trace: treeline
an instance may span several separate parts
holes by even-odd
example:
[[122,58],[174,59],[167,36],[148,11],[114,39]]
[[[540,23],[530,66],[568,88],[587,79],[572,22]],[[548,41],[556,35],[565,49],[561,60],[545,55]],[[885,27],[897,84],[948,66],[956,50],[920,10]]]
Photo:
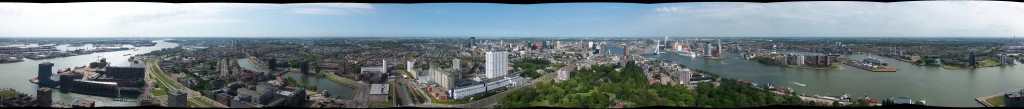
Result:
[[595,65],[590,68],[575,71],[569,80],[557,83],[549,82],[537,82],[535,87],[520,90],[506,96],[499,107],[504,108],[532,107],[536,106],[557,107],[604,108],[614,107],[620,102],[626,107],[664,106],[691,107],[726,108],[743,107],[750,107],[776,105],[823,105],[810,102],[805,102],[793,95],[778,95],[768,91],[756,89],[747,84],[740,83],[730,79],[723,79],[718,86],[711,83],[701,83],[696,85],[695,90],[690,90],[681,85],[648,84],[641,68],[630,61],[625,67],[616,66],[611,64]]
[[527,77],[533,78],[537,78],[541,76],[542,75],[535,71],[541,69],[543,69],[547,67],[551,64],[549,61],[542,59],[528,58],[530,59],[522,59],[518,61],[514,62],[515,66],[522,69],[523,71],[522,76]]

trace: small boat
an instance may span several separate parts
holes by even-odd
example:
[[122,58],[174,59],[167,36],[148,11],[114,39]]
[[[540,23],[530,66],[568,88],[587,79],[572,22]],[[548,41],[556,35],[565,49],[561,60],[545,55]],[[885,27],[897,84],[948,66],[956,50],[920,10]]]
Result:
[[128,56],[132,54],[126,54],[122,56]]
[[34,83],[38,83],[39,81],[37,77],[33,77],[35,78],[31,78],[29,81],[29,82]]
[[796,82],[791,82],[794,84],[801,86],[806,86],[806,84],[804,84]]

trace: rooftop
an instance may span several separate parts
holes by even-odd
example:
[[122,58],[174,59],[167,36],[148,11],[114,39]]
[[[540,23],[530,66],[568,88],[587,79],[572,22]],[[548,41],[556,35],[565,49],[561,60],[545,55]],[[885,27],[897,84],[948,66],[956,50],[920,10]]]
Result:
[[75,105],[78,106],[82,106],[89,107],[94,106],[95,102],[95,101],[83,99],[80,99],[76,101]]
[[390,87],[386,84],[371,84],[370,94],[388,94],[389,88]]

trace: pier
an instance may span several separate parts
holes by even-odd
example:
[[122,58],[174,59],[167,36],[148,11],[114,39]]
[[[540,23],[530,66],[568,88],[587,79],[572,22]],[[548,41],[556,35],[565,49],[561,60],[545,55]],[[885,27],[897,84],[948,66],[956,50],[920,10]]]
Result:
[[[985,107],[1003,107],[1001,102],[996,104],[988,103],[991,102],[987,100],[994,98],[999,98],[1001,99],[1003,96],[1003,94],[995,94],[997,95],[985,96],[976,98],[975,100],[981,104]],[[1001,100],[998,101],[1003,101]]]

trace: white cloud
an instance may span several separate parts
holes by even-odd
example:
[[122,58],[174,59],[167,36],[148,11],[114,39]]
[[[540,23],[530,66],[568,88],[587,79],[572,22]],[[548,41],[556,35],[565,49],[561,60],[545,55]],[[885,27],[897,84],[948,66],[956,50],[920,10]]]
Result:
[[299,8],[294,8],[290,10],[290,12],[300,14],[304,14],[327,15],[340,15],[361,14],[365,14],[372,13],[375,9],[371,4],[363,3],[318,3],[314,4],[288,4],[294,6],[299,6]]
[[227,25],[235,25],[253,18],[248,18],[231,15],[248,10],[269,10],[288,11],[303,14],[324,14],[339,15],[372,13],[373,8],[370,4],[360,3],[325,3],[303,4],[256,4],[234,3],[184,3],[180,4],[168,3],[120,2],[84,2],[82,3],[53,3],[49,4],[35,3],[0,3],[0,37],[11,36],[115,36],[138,35],[166,36],[169,31],[191,34],[197,31],[210,31],[195,28],[216,26],[225,27],[232,27]]
[[[159,31],[173,29],[188,28],[188,26],[207,26],[227,23],[240,22],[244,20],[219,15],[229,11],[248,8],[256,8],[262,6],[251,4],[232,4],[212,3],[190,4],[152,3],[126,2],[88,2],[84,3],[59,3],[49,4],[27,3],[0,3],[0,24],[0,30],[5,30],[0,36],[122,36],[131,33],[144,33],[148,31]],[[158,35],[152,33],[134,35]],[[176,27],[174,28],[152,28],[154,27]]]
[[914,2],[879,3],[873,2],[793,2],[771,3],[703,3],[653,8],[651,13],[637,19],[637,26],[644,27],[632,31],[657,32],[673,32],[682,33],[674,35],[699,36],[715,33],[727,36],[763,36],[767,34],[781,36],[937,36],[1008,36],[1015,33],[1024,33],[1024,7],[1021,3],[993,1],[919,1]]

